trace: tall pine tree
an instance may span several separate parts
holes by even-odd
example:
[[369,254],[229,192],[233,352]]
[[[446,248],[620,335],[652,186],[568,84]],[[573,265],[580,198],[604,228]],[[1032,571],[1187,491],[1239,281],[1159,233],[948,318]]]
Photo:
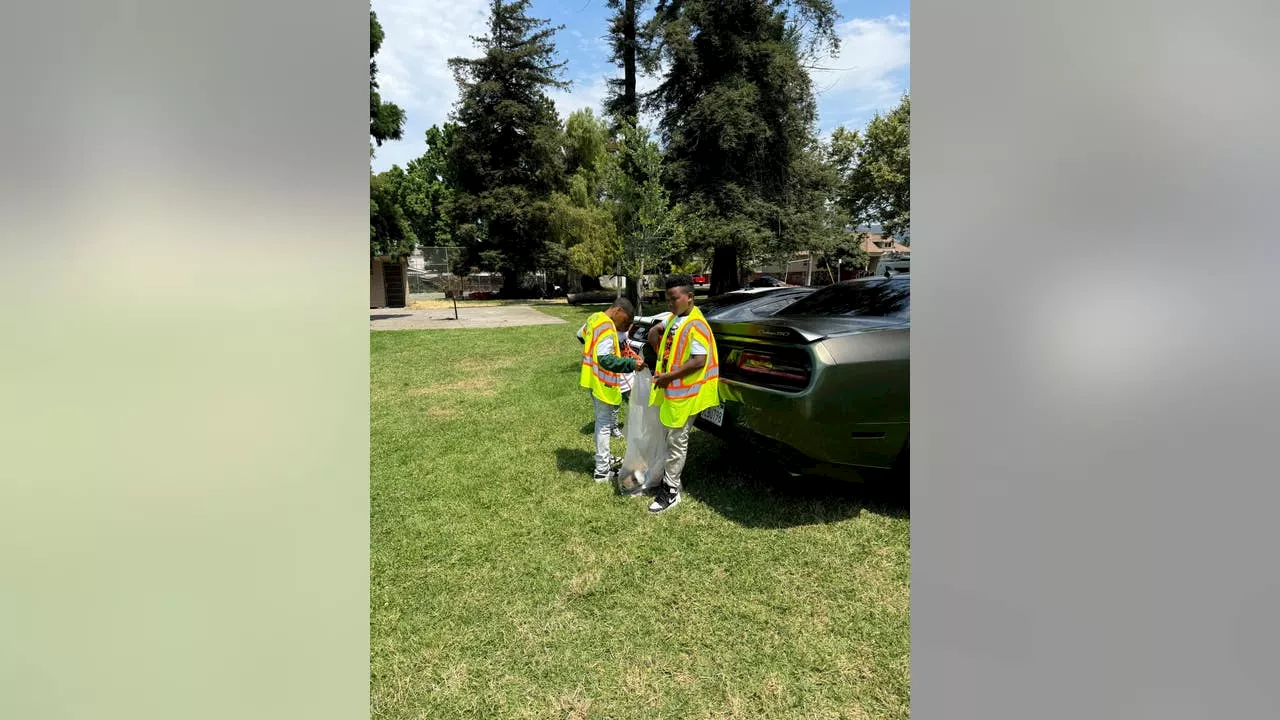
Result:
[[[609,79],[609,91],[604,103],[605,113],[612,118],[612,128],[619,137],[618,148],[621,152],[628,136],[634,141],[640,131],[638,126],[641,107],[641,100],[637,88],[638,68],[651,68],[656,58],[649,38],[644,31],[640,19],[648,0],[609,0],[608,5],[614,12],[610,19],[608,35],[612,52],[610,61],[619,67],[622,76]],[[619,234],[623,241],[625,254],[631,257],[643,256],[643,248],[633,247],[637,242],[635,234],[629,226],[636,222],[636,218],[629,216],[635,211],[624,202],[617,217]],[[629,187],[643,187],[647,179],[635,162],[629,161],[636,155],[620,152],[623,161],[618,170],[625,175],[622,184]],[[640,265],[629,268],[625,292],[628,299],[638,305],[641,278],[638,274]]]
[[609,92],[604,104],[605,114],[613,119],[615,131],[625,125],[638,123],[641,106],[637,85],[638,68],[651,66],[655,57],[644,33],[640,19],[648,0],[608,0],[608,7],[614,11],[610,19],[608,35],[612,53],[610,59],[622,72],[622,76],[609,79]]
[[797,219],[816,211],[812,164],[806,158],[814,143],[816,108],[811,81],[802,59],[818,46],[834,50],[838,41],[833,28],[837,15],[831,0],[661,0],[650,31],[659,39],[668,70],[652,101],[663,117],[660,125],[666,151],[667,181],[675,200],[685,206],[688,232],[694,244],[713,250],[712,293],[724,292],[740,286],[739,260],[764,250],[801,249],[817,240],[799,235],[808,226]]
[[536,268],[545,256],[551,193],[563,185],[563,160],[560,150],[560,125],[554,104],[547,94],[550,89],[568,87],[559,77],[563,63],[556,62],[555,33],[559,28],[527,15],[530,0],[491,0],[488,34],[474,39],[482,54],[476,58],[454,58],[449,61],[461,93],[452,115],[457,128],[448,151],[448,170],[455,187],[450,214],[457,227],[455,238],[468,250],[468,264],[503,272],[503,292],[509,296],[518,293],[521,275]]

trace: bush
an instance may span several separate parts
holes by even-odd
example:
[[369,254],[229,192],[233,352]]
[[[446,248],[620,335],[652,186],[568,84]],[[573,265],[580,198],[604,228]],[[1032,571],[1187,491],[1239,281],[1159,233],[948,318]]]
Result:
[[612,303],[617,296],[616,291],[610,290],[592,290],[568,295],[568,302],[572,305]]

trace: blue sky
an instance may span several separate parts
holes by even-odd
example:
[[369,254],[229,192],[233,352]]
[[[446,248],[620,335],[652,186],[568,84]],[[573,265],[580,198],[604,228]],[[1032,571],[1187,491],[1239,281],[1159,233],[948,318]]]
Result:
[[[396,164],[402,166],[425,151],[425,129],[446,121],[458,91],[446,63],[449,57],[476,55],[470,36],[483,34],[489,0],[372,0],[386,37],[377,59],[382,96],[405,109],[407,116],[403,139],[378,147],[372,165],[377,172]],[[878,111],[887,111],[909,87],[909,3],[905,0],[835,0],[842,18],[836,28],[843,41],[840,54],[821,63],[832,70],[814,72],[814,85],[818,95],[820,132],[826,133],[839,124],[861,128]],[[557,36],[558,53],[567,63],[563,76],[574,83],[572,89],[551,94],[562,117],[579,108],[592,107],[598,114],[606,89],[605,80],[619,73],[608,61],[609,51],[604,37],[609,11],[604,0],[533,0],[533,15],[564,26]],[[641,90],[655,86],[657,78],[640,78]]]

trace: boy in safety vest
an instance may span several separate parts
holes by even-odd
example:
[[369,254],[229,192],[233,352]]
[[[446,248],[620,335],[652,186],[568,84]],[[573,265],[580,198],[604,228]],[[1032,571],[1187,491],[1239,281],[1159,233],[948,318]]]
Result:
[[[634,383],[634,371],[619,373],[621,396],[621,405],[614,407],[612,411],[611,436],[615,438],[623,438],[624,434],[621,429],[620,416],[621,407],[629,404],[631,390]],[[639,360],[640,356],[631,349],[629,342],[624,340],[620,343],[621,349],[620,355],[624,358]],[[585,324],[578,332],[579,343],[585,343],[584,334],[586,327]],[[643,365],[642,361],[639,365]]]
[[591,391],[594,407],[595,462],[594,477],[595,482],[606,482],[621,463],[611,455],[610,441],[616,422],[616,413],[622,402],[622,374],[632,372],[643,366],[643,359],[623,357],[618,331],[630,328],[635,308],[625,298],[620,298],[605,311],[592,314],[577,333],[584,346],[579,385]]
[[718,355],[711,329],[706,319],[694,303],[693,280],[687,276],[675,276],[665,282],[668,304],[674,316],[663,325],[655,326],[651,331],[651,340],[660,339],[657,364],[653,381],[655,388],[650,395],[650,405],[661,405],[660,418],[667,431],[667,452],[664,477],[648,510],[652,513],[660,513],[679,503],[681,499],[681,475],[687,456],[689,432],[694,419],[702,410],[719,405],[719,378]]

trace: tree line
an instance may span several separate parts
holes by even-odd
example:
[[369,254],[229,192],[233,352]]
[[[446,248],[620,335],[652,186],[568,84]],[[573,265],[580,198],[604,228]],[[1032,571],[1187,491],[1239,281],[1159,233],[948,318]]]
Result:
[[[891,112],[876,115],[863,130],[838,127],[826,141],[818,136],[816,100],[810,74],[815,59],[838,50],[837,11],[829,0],[608,0],[613,13],[606,29],[620,76],[610,80],[603,118],[581,108],[562,121],[548,92],[567,87],[554,41],[560,27],[528,14],[530,0],[491,0],[487,33],[475,39],[477,56],[449,60],[460,94],[447,122],[426,131],[426,152],[403,167],[370,174],[370,238],[372,256],[408,255],[416,245],[461,247],[464,254],[454,272],[497,271],[504,277],[503,295],[521,296],[520,278],[536,270],[574,272],[590,278],[620,269],[627,275],[711,267],[713,294],[739,288],[745,265],[806,250],[854,267],[866,261],[855,227],[876,222],[895,235],[909,232],[910,100],[906,94]],[[404,112],[378,95],[376,55],[385,34],[370,10],[370,149],[402,136]],[[650,94],[636,90],[640,73],[661,77]],[[640,124],[643,112],[658,118],[654,129]]]

